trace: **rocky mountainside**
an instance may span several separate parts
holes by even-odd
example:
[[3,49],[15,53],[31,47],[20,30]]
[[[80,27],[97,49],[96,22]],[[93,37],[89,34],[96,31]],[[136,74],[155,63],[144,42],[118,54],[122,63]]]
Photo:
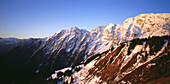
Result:
[[[161,37],[156,37],[141,39],[134,39],[128,42],[122,43],[115,48],[116,49],[111,49],[107,52],[102,54],[98,54],[95,58],[92,57],[87,59],[84,67],[78,72],[74,72],[71,76],[64,76],[64,81],[62,82],[81,84],[130,84],[134,84],[138,83],[141,84],[145,83],[148,84],[152,83],[161,84],[169,84],[170,82],[169,78],[170,74],[169,70],[170,70],[169,66],[170,64],[169,60],[170,60],[169,55],[170,57],[170,36],[165,36]],[[51,78],[54,79],[54,73]],[[88,60],[92,60],[89,62],[87,62]],[[54,84],[56,83],[51,83]]]
[[[99,54],[108,50],[111,48],[117,48],[119,44],[136,38],[146,38],[154,36],[161,36],[170,35],[170,14],[166,13],[159,14],[155,14],[151,13],[152,14],[142,14],[133,18],[130,18],[126,20],[123,24],[112,24],[104,26],[100,26],[90,32],[86,30],[82,29],[78,29],[77,27],[73,27],[69,29],[65,30],[62,30],[52,36],[46,38],[38,39],[29,39],[21,43],[15,47],[7,53],[0,57],[0,65],[4,67],[2,70],[4,72],[8,72],[9,74],[13,74],[13,76],[9,77],[9,79],[12,79],[14,77],[18,78],[14,75],[18,75],[19,79],[20,78],[26,79],[22,76],[27,75],[29,75],[27,79],[35,77],[39,79],[43,79],[47,77],[50,73],[55,71],[56,70],[64,68],[70,66],[78,65],[82,63],[87,57],[89,58],[94,55]],[[7,77],[6,73],[1,76]],[[19,75],[18,71],[21,71]],[[27,74],[24,73],[27,72]],[[12,69],[13,71],[10,70]]]

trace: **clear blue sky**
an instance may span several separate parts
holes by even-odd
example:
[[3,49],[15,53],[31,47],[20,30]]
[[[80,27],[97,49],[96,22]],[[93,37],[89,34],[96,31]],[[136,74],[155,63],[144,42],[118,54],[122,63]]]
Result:
[[118,24],[122,24],[127,18],[136,16],[143,13],[170,13],[170,0],[0,0],[0,37],[15,37],[19,38],[40,37],[45,37],[50,36],[59,31],[59,30],[71,28],[71,27],[76,26],[81,29],[86,29],[90,31],[90,30],[94,29],[98,26],[103,25],[108,25],[109,23]]

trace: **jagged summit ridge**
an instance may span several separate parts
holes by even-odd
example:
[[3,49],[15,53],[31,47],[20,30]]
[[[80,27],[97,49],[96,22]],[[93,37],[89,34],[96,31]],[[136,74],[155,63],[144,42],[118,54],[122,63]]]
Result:
[[[89,56],[94,54],[101,53],[107,50],[113,46],[117,46],[117,44],[123,42],[136,38],[146,38],[154,36],[159,36],[170,35],[170,31],[168,30],[170,26],[169,27],[170,22],[170,18],[169,14],[156,14],[150,13],[152,14],[142,14],[135,17],[129,18],[122,24],[118,24],[118,25],[112,23],[106,26],[99,26],[95,29],[94,29],[89,32],[89,31],[77,28],[76,26],[66,30],[62,30],[56,34],[53,35],[47,42],[48,42],[55,39],[55,42],[49,43],[49,45],[45,45],[50,48],[49,50],[51,54],[55,52],[55,53],[59,53],[62,51],[60,50],[65,50],[67,52],[72,53],[67,55],[67,56],[71,55],[71,58],[68,60],[73,60],[75,57],[74,62],[76,62],[79,56],[83,54],[84,56],[87,55]],[[73,62],[68,63],[69,64]]]

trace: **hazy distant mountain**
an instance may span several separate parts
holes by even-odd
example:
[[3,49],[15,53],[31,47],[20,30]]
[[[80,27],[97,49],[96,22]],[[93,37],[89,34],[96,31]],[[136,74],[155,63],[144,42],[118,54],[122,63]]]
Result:
[[24,41],[25,39],[9,38],[0,38],[0,56],[6,53],[11,50],[11,49],[15,47]]
[[[87,57],[88,59],[98,54],[100,54],[112,48],[118,49],[117,48],[121,47],[117,53],[127,54],[121,51],[123,47],[128,49],[127,47],[119,45],[123,42],[126,42],[132,40],[136,38],[149,38],[155,36],[161,36],[170,35],[170,14],[166,13],[159,14],[155,14],[151,13],[152,14],[142,14],[133,18],[130,18],[126,20],[123,24],[112,24],[104,26],[100,26],[93,30],[89,31],[75,27],[66,30],[62,30],[52,36],[46,37],[48,38],[36,39],[29,39],[24,41],[16,46],[12,47],[9,52],[0,57],[0,62],[1,60],[0,66],[4,67],[1,72],[4,74],[2,76],[6,77],[13,81],[14,80],[19,80],[20,77],[22,80],[27,79],[28,81],[34,79],[33,77],[36,77],[35,81],[36,80],[44,79],[50,75],[50,73],[54,72],[56,70],[75,65],[78,65],[82,63]],[[115,59],[116,58],[111,55],[104,55],[104,59],[107,59],[111,57]],[[125,63],[129,61],[123,62],[125,58],[121,58],[122,60],[120,65],[122,65],[121,63]],[[121,76],[122,72],[119,77],[121,78],[125,75]],[[120,79],[116,79],[115,81],[120,81]],[[119,65],[118,70],[121,70]],[[10,77],[6,76],[8,75],[12,75]],[[114,51],[113,49],[112,53],[115,53]],[[105,58],[105,56],[108,56],[108,58]],[[103,81],[106,78],[102,78]],[[117,75],[115,72],[114,76]],[[164,45],[160,45],[158,47],[162,46]],[[0,45],[4,45],[2,44],[0,43]],[[165,45],[169,45],[168,43]],[[137,64],[138,66],[138,62],[136,62]],[[116,66],[118,65],[114,65],[114,67]],[[27,78],[23,77],[27,76]],[[110,82],[114,82],[113,80]],[[116,55],[113,56],[117,56],[117,54]],[[123,66],[120,67],[123,68]],[[99,61],[101,60],[96,60]],[[17,72],[20,71],[19,73]],[[90,77],[93,78],[95,77]],[[12,79],[15,78],[17,79]]]

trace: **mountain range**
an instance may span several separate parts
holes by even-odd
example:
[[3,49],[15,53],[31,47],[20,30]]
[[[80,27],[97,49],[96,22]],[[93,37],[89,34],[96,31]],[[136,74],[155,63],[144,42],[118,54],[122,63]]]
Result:
[[[134,83],[153,82],[152,79],[159,79],[162,77],[169,79],[169,57],[170,49],[169,51],[170,19],[170,13],[160,13],[156,14],[152,13],[149,14],[141,14],[135,17],[129,18],[125,20],[123,24],[111,24],[103,26],[103,25],[99,26],[95,29],[90,31],[90,32],[84,29],[80,29],[75,26],[69,29],[60,31],[51,36],[43,38],[18,39],[14,38],[0,38],[0,65],[2,68],[0,72],[2,74],[1,76],[4,82],[9,83],[32,83],[38,80],[44,80],[57,70],[64,69],[62,68],[77,66],[81,64],[85,65],[83,69],[71,75],[74,80],[74,83],[85,83],[89,84],[98,83],[107,83],[111,84],[116,83]],[[70,81],[70,77],[65,77],[63,82],[66,81]],[[153,74],[159,72],[159,68],[166,69],[155,75]],[[157,78],[155,77],[161,75],[162,76]]]

